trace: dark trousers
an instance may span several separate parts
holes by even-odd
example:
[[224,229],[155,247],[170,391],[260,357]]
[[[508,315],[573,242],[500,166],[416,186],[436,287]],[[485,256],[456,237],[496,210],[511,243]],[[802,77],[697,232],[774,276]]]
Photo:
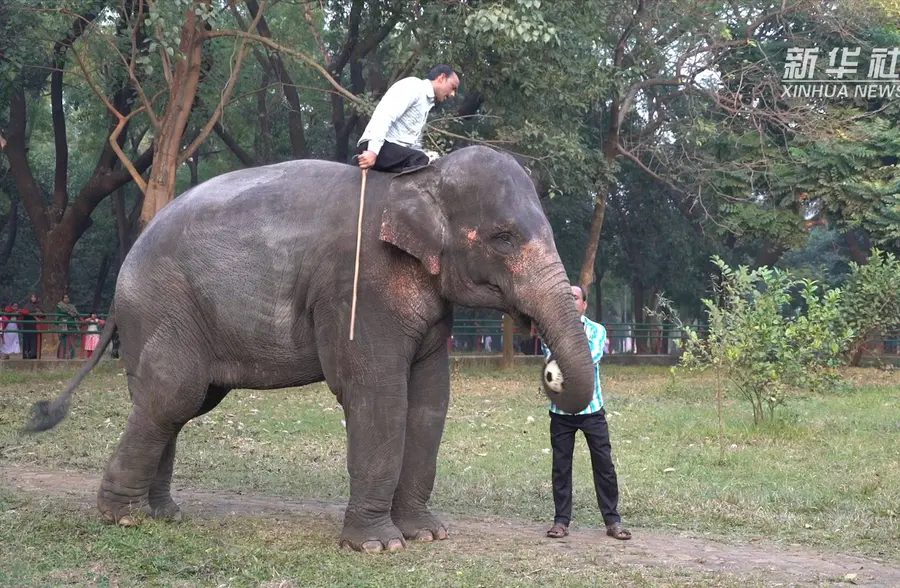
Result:
[[562,415],[550,412],[550,436],[552,451],[552,481],[555,510],[554,523],[570,524],[572,505],[572,468],[575,439],[578,429],[583,432],[590,452],[595,490],[599,508],[607,525],[621,520],[617,511],[618,501],[618,487],[616,474],[611,455],[611,448],[604,409],[596,413],[585,415]]
[[[22,351],[23,359],[37,359],[37,343],[38,335],[35,331],[34,333],[22,333]],[[22,325],[23,330],[36,330],[36,323],[33,321],[22,321]]]
[[[371,169],[394,173],[398,173],[406,169],[427,165],[429,162],[428,156],[423,152],[393,143],[385,141],[382,146]],[[368,140],[359,146],[356,154],[360,154],[368,148]]]

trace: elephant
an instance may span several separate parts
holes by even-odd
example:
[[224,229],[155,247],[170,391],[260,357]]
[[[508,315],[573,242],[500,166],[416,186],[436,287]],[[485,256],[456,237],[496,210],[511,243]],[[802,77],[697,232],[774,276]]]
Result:
[[349,339],[362,171],[350,163],[305,159],[237,170],[206,180],[166,204],[141,232],[121,266],[109,315],[97,352],[55,400],[37,402],[27,431],[52,430],[67,414],[71,394],[97,363],[115,333],[120,334],[120,351],[132,404],[120,441],[109,459],[96,498],[101,515],[117,525],[138,525],[139,515],[181,520],[182,514],[170,493],[177,436],[187,422],[214,409],[232,389],[271,390],[326,382],[345,414],[350,492],[338,545],[358,551],[406,550],[409,540],[446,540],[449,528],[428,510],[450,397],[449,340],[454,305],[498,309],[524,324],[534,324],[554,354],[565,380],[561,392],[543,391],[560,409],[575,413],[587,407],[593,392],[593,362],[548,221],[528,171],[510,155],[486,146],[466,146],[423,167],[395,174],[368,170],[361,230],[355,338]]

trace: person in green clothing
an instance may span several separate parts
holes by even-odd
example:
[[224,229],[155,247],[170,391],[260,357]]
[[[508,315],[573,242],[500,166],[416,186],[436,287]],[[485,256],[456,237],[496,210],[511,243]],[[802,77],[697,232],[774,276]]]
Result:
[[71,302],[67,293],[56,307],[58,319],[60,322],[57,326],[57,330],[62,331],[59,336],[59,343],[57,351],[57,359],[74,359],[76,351],[75,340],[77,336],[78,326],[77,322],[78,314],[77,308]]

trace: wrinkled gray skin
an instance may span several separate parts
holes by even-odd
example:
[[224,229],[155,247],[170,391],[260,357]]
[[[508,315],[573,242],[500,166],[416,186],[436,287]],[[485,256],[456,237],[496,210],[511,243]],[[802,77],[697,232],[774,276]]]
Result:
[[[527,324],[533,318],[563,371],[566,386],[560,394],[547,393],[563,410],[578,411],[588,406],[594,386],[591,357],[550,228],[528,174],[511,158],[486,147],[469,147],[455,152],[422,169],[396,176],[373,171],[368,172],[354,342],[349,337],[361,170],[353,166],[317,160],[301,160],[231,172],[203,183],[164,207],[134,244],[118,275],[114,313],[100,341],[105,347],[117,327],[133,405],[122,439],[109,462],[98,495],[98,507],[105,517],[122,525],[135,524],[135,508],[157,517],[181,517],[170,491],[177,434],[188,421],[213,409],[231,389],[277,389],[326,381],[343,408],[347,424],[350,494],[340,544],[359,550],[403,549],[407,539],[445,539],[448,531],[428,510],[449,397],[448,342],[452,321],[452,304],[503,309]],[[60,397],[37,408],[33,429],[50,429],[65,416],[69,395],[95,364],[100,351]]]

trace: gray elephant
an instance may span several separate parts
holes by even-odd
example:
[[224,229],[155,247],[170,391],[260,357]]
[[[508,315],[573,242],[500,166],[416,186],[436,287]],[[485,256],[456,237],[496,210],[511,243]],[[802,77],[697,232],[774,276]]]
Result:
[[367,180],[354,340],[349,339],[361,172],[356,166],[319,160],[300,160],[225,173],[190,190],[163,208],[139,236],[119,271],[113,306],[97,352],[56,400],[36,403],[30,431],[50,430],[65,417],[72,391],[96,364],[117,329],[133,407],[120,442],[109,461],[98,494],[99,511],[108,519],[122,525],[134,524],[137,508],[153,517],[181,518],[170,491],[178,433],[187,422],[215,408],[232,389],[279,389],[325,381],[342,407],[346,418],[350,495],[339,544],[360,551],[403,550],[407,539],[446,539],[448,530],[428,509],[450,393],[447,341],[451,330],[453,304],[502,310],[526,324],[533,320],[558,362],[565,380],[561,393],[544,392],[563,410],[576,412],[588,406],[593,390],[593,364],[551,231],[530,177],[512,157],[482,146],[462,148],[425,167],[398,175],[369,171]]

